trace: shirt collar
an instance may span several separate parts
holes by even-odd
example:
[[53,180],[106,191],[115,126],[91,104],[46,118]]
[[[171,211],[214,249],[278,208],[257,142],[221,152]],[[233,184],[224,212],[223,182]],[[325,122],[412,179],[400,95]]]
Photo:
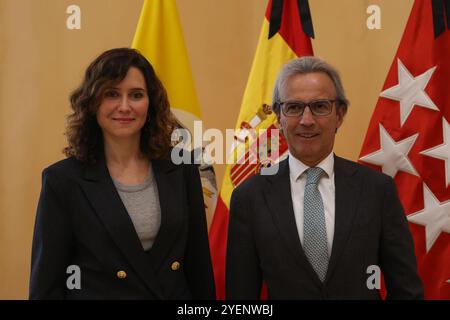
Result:
[[[300,176],[310,167],[306,165],[298,159],[293,156],[289,150],[289,159],[288,157],[289,165],[290,175],[293,180],[297,181]],[[315,167],[319,167],[324,170],[328,177],[332,177],[334,170],[334,156],[333,152],[329,152],[331,153]]]

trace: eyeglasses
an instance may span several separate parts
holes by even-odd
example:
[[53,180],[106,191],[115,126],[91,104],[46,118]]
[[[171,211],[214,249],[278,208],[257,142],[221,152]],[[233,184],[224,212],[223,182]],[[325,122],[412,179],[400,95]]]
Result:
[[311,113],[315,116],[325,116],[330,114],[333,108],[333,104],[339,100],[320,99],[322,100],[316,100],[308,102],[294,101],[289,101],[279,102],[281,110],[286,117],[291,117],[302,116],[306,107],[309,106]]

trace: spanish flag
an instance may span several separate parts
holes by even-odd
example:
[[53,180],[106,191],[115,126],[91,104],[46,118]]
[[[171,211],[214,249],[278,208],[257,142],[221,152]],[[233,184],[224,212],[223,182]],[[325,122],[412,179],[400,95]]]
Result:
[[[182,32],[175,0],[145,0],[143,6],[132,45],[132,47],[138,50],[149,60],[167,91],[168,96],[172,111],[181,124],[193,134],[194,122],[201,120],[200,104],[197,97],[187,52]],[[213,166],[202,164],[199,169],[202,182],[206,210],[211,212],[211,217],[215,207],[217,192],[216,181]]]
[[[269,0],[259,40],[236,125],[236,133],[232,153],[234,157],[245,152],[249,149],[247,137],[249,129],[255,129],[255,132],[269,130],[277,127],[276,116],[271,110],[271,102],[273,87],[279,71],[284,64],[296,57],[313,55],[310,38],[314,36],[308,0]],[[258,158],[257,162],[238,162],[227,166],[209,235],[216,285],[217,299],[225,299],[225,262],[230,199],[233,189],[249,177],[257,173],[263,164]],[[270,159],[271,164],[278,162],[287,155],[287,145],[284,139],[280,136],[279,151],[276,158]],[[247,153],[244,158],[248,159]]]

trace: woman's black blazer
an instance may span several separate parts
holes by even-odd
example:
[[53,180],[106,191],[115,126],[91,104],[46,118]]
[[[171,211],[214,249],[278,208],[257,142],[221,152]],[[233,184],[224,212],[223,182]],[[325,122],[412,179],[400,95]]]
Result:
[[215,299],[214,280],[210,256],[202,189],[198,170],[195,165],[175,165],[169,160],[156,160],[151,162],[157,185],[161,209],[161,226],[151,251],[144,251],[130,218],[116,190],[103,157],[95,165],[87,166],[72,157],[56,163],[44,170],[42,176],[42,188],[38,205],[32,248],[32,259],[30,289],[29,294],[31,299]]

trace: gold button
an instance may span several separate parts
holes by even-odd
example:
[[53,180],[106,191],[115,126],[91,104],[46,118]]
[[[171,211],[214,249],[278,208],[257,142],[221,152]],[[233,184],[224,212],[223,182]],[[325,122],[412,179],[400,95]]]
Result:
[[122,270],[121,270],[117,272],[117,277],[120,279],[125,279],[127,276],[126,272]]
[[180,263],[177,261],[176,261],[172,263],[171,268],[174,272],[175,271],[179,269],[180,267]]

